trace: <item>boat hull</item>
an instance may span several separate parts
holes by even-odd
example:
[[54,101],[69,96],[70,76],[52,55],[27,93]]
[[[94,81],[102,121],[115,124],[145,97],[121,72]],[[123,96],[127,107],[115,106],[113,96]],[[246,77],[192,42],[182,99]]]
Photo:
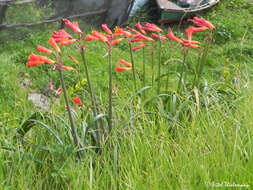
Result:
[[165,4],[165,0],[157,0],[158,7],[160,8],[161,12],[161,17],[160,22],[163,23],[171,23],[181,21],[184,19],[186,19],[195,15],[201,12],[211,8],[219,2],[219,0],[210,0],[209,2],[199,6],[189,8],[185,8],[179,7],[176,5],[174,7],[173,3],[170,3],[166,2]]

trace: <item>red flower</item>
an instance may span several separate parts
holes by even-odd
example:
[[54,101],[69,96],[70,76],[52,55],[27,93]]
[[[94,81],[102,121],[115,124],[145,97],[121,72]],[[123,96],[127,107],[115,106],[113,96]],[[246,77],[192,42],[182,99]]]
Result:
[[159,35],[154,33],[152,33],[151,36],[152,38],[157,39],[163,40],[167,40],[168,39],[164,36]]
[[75,64],[79,64],[79,63],[73,56],[69,55],[69,58],[73,60],[75,63]]
[[54,31],[52,34],[52,38],[54,38],[56,42],[56,39],[62,38],[68,39],[72,39],[72,36],[69,34],[63,29],[59,30],[58,32]]
[[179,43],[183,43],[184,42],[180,39],[174,36],[174,35],[171,29],[169,29],[170,31],[167,35],[168,39],[171,39]]
[[74,98],[73,99],[74,103],[78,106],[80,105],[81,107],[82,103],[81,99],[77,96]]
[[157,26],[157,25],[146,22],[145,27],[142,28],[145,30],[156,32],[162,32],[163,30]]
[[71,23],[77,27],[79,27],[79,25],[77,21],[75,21]]
[[99,38],[92,36],[88,34],[87,36],[86,34],[85,41],[99,40]]
[[[189,44],[189,40],[184,39],[180,39],[182,40],[184,44]],[[192,40],[191,43],[192,44],[201,44],[199,43],[201,42],[197,41]]]
[[127,29],[131,31],[132,32],[133,32],[137,35],[141,35],[141,33],[134,29],[130,27],[127,27]]
[[112,31],[108,28],[106,24],[102,24],[102,28],[107,34],[112,35]]
[[193,42],[192,41],[192,35],[197,32],[203,31],[208,29],[209,28],[205,26],[199,27],[194,27],[192,26],[186,29],[186,35],[187,33],[189,43]]
[[56,69],[60,70],[64,69],[62,70],[66,70],[71,71],[75,69],[69,66],[62,65],[58,65],[57,64]]
[[144,31],[143,28],[141,24],[140,23],[139,21],[136,25],[136,26],[140,31],[142,34],[146,35],[145,29]]
[[208,29],[209,28],[205,26],[197,27],[190,26],[190,27],[186,29],[186,34],[190,33],[193,34],[197,32],[204,31]]
[[69,20],[65,19],[63,19],[63,21],[67,27],[68,27],[73,30],[80,35],[82,34],[82,32],[79,27],[77,23],[75,22],[76,23],[71,23]]
[[122,67],[118,65],[116,65],[116,70],[117,72],[121,72],[129,70],[131,70],[131,67]]
[[119,35],[122,35],[126,37],[133,37],[133,34],[129,33],[131,32],[125,31],[121,28],[117,26],[115,30],[115,33],[111,36],[116,37]]
[[117,39],[113,41],[108,41],[108,44],[111,46],[113,46],[117,44],[124,39],[122,38],[118,38],[120,39]]
[[60,45],[63,46],[74,43],[75,41],[76,43],[76,39],[67,39],[69,40],[64,40],[60,41]]
[[103,42],[107,42],[109,40],[105,37],[107,36],[105,36],[99,32],[97,31],[92,31],[92,36],[93,36],[97,38],[101,41]]
[[45,63],[42,61],[28,61],[26,64],[27,67],[31,67],[39,65]]
[[183,45],[186,47],[195,48],[199,48],[200,46],[195,44],[189,43],[184,43]]
[[135,51],[142,48],[146,46],[146,44],[141,44],[137,46],[133,48],[132,47],[132,51]]
[[141,34],[140,34],[135,37],[136,38],[130,41],[131,42],[134,43],[132,42],[145,41],[154,41],[152,38],[145,36]]
[[50,38],[48,42],[49,42],[52,47],[54,48],[57,53],[60,53],[62,51],[60,49],[53,38]]
[[128,67],[131,67],[132,65],[132,64],[122,59],[121,59],[118,61]]
[[37,46],[37,51],[42,52],[47,54],[51,54],[53,52],[51,50],[46,48],[47,47],[41,46]]
[[203,26],[205,26],[209,28],[210,29],[215,29],[215,26],[213,25],[208,21],[203,18],[194,17],[193,19],[189,19],[189,21],[191,21],[195,24],[202,27]]
[[32,62],[40,62],[44,63],[53,64],[56,62],[50,59],[45,56],[37,55],[33,53],[32,52],[29,56],[29,61]]

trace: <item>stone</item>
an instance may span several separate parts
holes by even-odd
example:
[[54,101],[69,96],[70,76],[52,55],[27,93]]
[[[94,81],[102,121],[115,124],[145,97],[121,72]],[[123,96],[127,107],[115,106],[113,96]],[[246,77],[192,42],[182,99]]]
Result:
[[50,105],[48,97],[45,96],[45,95],[38,93],[34,92],[30,92],[32,93],[29,93],[28,98],[28,100],[32,101],[36,107],[46,110],[48,110],[50,107]]

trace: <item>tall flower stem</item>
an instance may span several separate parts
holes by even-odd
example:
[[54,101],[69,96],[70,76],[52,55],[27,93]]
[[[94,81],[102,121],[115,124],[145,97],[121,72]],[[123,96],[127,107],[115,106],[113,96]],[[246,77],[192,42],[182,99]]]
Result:
[[112,47],[110,46],[108,46],[108,56],[109,60],[108,58],[109,66],[108,70],[109,72],[109,92],[108,90],[109,94],[108,107],[108,117],[109,123],[108,121],[109,128],[109,132],[111,132],[112,128]]
[[132,46],[130,40],[129,43],[129,49],[131,58],[132,68],[133,77],[134,81],[134,85],[135,91],[137,90],[136,79],[135,70],[135,66],[133,57]]
[[183,77],[185,70],[185,64],[186,58],[188,54],[188,48],[184,48],[183,50],[184,56],[181,69],[180,76],[178,84],[178,87],[177,92],[181,92],[181,88],[183,81]]
[[[82,46],[81,48],[81,55],[85,70],[85,72],[88,84],[92,106],[93,113],[94,119],[97,115],[97,110],[96,101],[92,85],[90,77],[87,63],[84,50]],[[100,141],[99,128],[97,120],[95,124],[96,126],[96,132],[98,145],[100,148]]]
[[[147,86],[146,85],[146,66],[145,53],[145,47],[143,47],[143,87]],[[144,90],[144,97],[145,99],[145,95],[146,95]]]
[[152,75],[152,83],[151,83],[153,87],[154,81],[154,50],[155,46],[154,48],[154,42],[152,42],[151,51],[151,61]]
[[161,68],[161,46],[162,42],[161,44],[161,39],[159,39],[159,43],[158,58],[158,75],[157,90],[157,94],[160,94],[160,82]]
[[204,65],[205,65],[208,52],[211,42],[212,38],[212,30],[209,34],[209,36],[207,37],[205,45],[202,53],[199,59],[199,61],[196,68],[196,73],[195,77],[194,82],[193,84],[195,85],[199,85],[199,81],[201,77],[203,71]]
[[[65,85],[64,82],[63,75],[60,67],[59,67],[58,72],[59,70],[60,79],[63,91],[65,103],[66,105],[69,118],[71,127],[71,133],[74,140],[75,145],[80,149],[81,148],[83,148],[77,133],[77,129],[74,122],[71,111],[68,98]],[[62,59],[60,55],[58,58],[59,59],[58,62],[58,66],[59,66],[63,65],[62,64]],[[82,158],[83,156],[83,155],[82,151],[78,153],[79,158]]]
[[[167,61],[167,70],[168,68],[167,72],[166,83],[166,91],[170,90],[169,89],[169,79],[170,65],[169,63],[171,62],[169,61]],[[171,60],[172,56],[172,55],[170,52],[169,59],[170,60]],[[171,48],[170,44],[168,43],[169,50]]]

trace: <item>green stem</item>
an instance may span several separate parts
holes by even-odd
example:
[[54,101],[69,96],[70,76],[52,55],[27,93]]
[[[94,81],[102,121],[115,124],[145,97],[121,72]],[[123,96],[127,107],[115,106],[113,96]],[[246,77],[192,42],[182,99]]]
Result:
[[[77,133],[77,129],[74,122],[70,108],[69,102],[67,94],[66,89],[63,78],[63,75],[60,67],[58,70],[59,71],[60,79],[63,91],[65,103],[66,105],[69,118],[71,126],[71,133],[74,140],[75,145],[80,149],[81,147],[82,149],[82,145],[79,138]],[[61,66],[62,64],[62,59],[59,55],[59,61],[58,65]],[[83,157],[83,153],[82,151],[78,153],[79,158],[82,158]]]
[[188,52],[188,49],[183,50],[184,52],[184,56],[181,69],[180,76],[178,84],[178,87],[177,92],[180,92],[181,91],[181,87],[183,80],[183,76],[185,68],[185,63]]
[[197,69],[196,74],[196,80],[194,80],[194,85],[196,84],[198,86],[200,81],[204,66],[206,62],[207,56],[211,42],[212,36],[213,35],[212,30],[209,34],[208,39],[207,37],[206,42],[201,56],[199,60],[199,62],[196,69]]
[[[145,56],[145,47],[143,47],[143,87],[147,86],[146,85],[146,64],[145,61],[146,63]],[[144,92],[144,99],[145,97],[145,90]]]
[[108,115],[109,123],[108,121],[109,128],[109,132],[111,132],[112,128],[112,50],[111,46],[108,47],[109,67],[109,92],[108,90],[109,95],[108,108]]
[[133,57],[132,46],[130,40],[129,42],[129,49],[131,58],[132,70],[134,82],[134,84],[135,92],[137,90],[136,79],[135,70],[135,66]]
[[[81,55],[85,70],[85,72],[88,84],[90,94],[92,105],[93,114],[94,118],[97,116],[97,111],[96,100],[95,98],[93,89],[90,78],[89,73],[88,67],[85,55],[84,49],[82,47],[81,49]],[[99,148],[100,146],[100,142],[99,127],[97,121],[96,122],[96,132],[98,143]]]
[[[170,69],[169,65],[169,61],[167,63],[167,68],[168,70],[167,71],[168,75],[167,73],[166,84],[166,91],[168,91],[169,87],[169,73]],[[172,54],[169,55],[169,60],[172,58]],[[168,45],[170,50],[171,47],[170,44]],[[169,52],[170,52],[170,51],[169,50]]]
[[154,83],[154,42],[152,42],[151,51],[151,61],[152,75],[152,87]]
[[159,56],[158,62],[159,60],[158,67],[158,77],[157,90],[157,94],[160,94],[160,82],[161,68],[161,38],[159,41],[159,45],[158,58]]

